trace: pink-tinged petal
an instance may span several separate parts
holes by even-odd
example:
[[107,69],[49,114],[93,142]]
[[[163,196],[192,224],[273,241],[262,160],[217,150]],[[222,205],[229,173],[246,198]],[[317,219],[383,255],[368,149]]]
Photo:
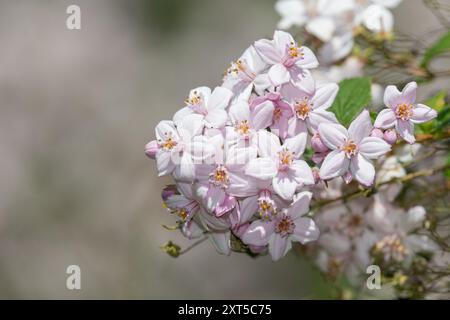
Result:
[[316,164],[318,164],[322,163],[325,158],[328,154],[328,151],[324,152],[320,152],[322,153],[316,152],[314,153],[311,160]]
[[374,137],[366,137],[361,141],[358,149],[361,154],[367,158],[372,159],[376,159],[385,154],[391,150],[391,145],[386,142],[382,139]]
[[270,221],[256,220],[251,224],[245,232],[241,239],[245,244],[249,245],[260,246],[264,246],[268,244],[269,240],[273,234],[275,229],[274,222]]
[[307,117],[307,122],[313,131],[317,131],[318,130],[318,126],[322,123],[338,123],[338,121],[334,113],[326,110],[324,109],[315,109],[310,112],[309,117],[308,119]]
[[271,101],[267,101],[265,102],[260,104],[253,109],[251,113],[251,120],[252,128],[255,130],[265,129],[271,125],[273,120],[274,105]]
[[330,123],[323,123],[318,125],[318,130],[321,138],[325,145],[329,148],[333,150],[338,149],[343,145],[348,138],[348,134],[346,129],[342,125],[338,124]]
[[286,83],[290,81],[290,75],[288,71],[284,65],[280,63],[274,65],[270,68],[268,72],[268,76],[273,86],[277,86]]
[[305,214],[309,212],[310,204],[310,202],[312,198],[312,193],[308,191],[303,191],[294,196],[294,197],[293,201],[291,205],[288,209],[288,213],[291,217],[291,218],[295,220],[299,218]]
[[175,179],[178,181],[187,182],[191,182],[194,180],[195,176],[195,168],[194,163],[190,154],[186,152],[181,156],[180,162],[176,167],[173,174]]
[[159,148],[158,144],[156,140],[152,140],[154,141],[150,141],[145,147],[145,153],[150,159],[154,159],[156,158],[156,154],[159,149]]
[[359,153],[351,159],[350,165],[350,169],[351,173],[355,176],[356,180],[365,186],[370,186],[373,184],[375,176],[375,171],[374,167],[370,161],[370,160],[366,159],[362,154]]
[[293,176],[298,185],[298,187],[300,187],[304,185],[312,185],[315,183],[313,174],[311,169],[305,161],[301,160],[294,160],[294,161],[290,168],[290,172]]
[[370,136],[371,130],[372,132],[372,127],[371,120],[369,112],[365,109],[359,114],[357,118],[353,120],[349,127],[348,132],[350,140],[351,138],[357,145],[364,138]]
[[303,46],[299,49],[304,53],[303,57],[296,62],[296,65],[304,69],[309,69],[316,68],[320,65],[315,55],[308,47]]
[[325,84],[318,87],[315,94],[312,99],[313,110],[314,109],[327,109],[331,106],[334,101],[339,90],[339,86],[337,84],[333,83],[328,83],[330,84]]
[[259,207],[258,204],[258,196],[251,196],[253,197],[248,197],[240,201],[239,202],[239,206],[241,214],[241,222],[244,223],[250,220],[257,212]]
[[269,245],[269,252],[271,256],[273,261],[276,261],[284,257],[291,248],[292,247],[291,242],[288,237],[282,237],[282,236],[278,234],[273,234],[275,235],[270,238]]
[[396,121],[396,117],[395,113],[392,109],[388,108],[384,109],[379,112],[375,121],[374,126],[376,128],[386,129],[390,128],[394,126]]
[[187,116],[191,114],[193,114],[193,110],[191,108],[187,107],[183,107],[174,114],[173,119],[174,122],[177,123],[183,119]]
[[426,122],[431,120],[437,117],[437,112],[433,109],[425,105],[421,104],[417,104],[413,109],[413,113],[410,119],[411,122],[418,124]]
[[272,41],[266,39],[262,39],[255,42],[254,46],[257,52],[264,61],[269,64],[276,64],[281,62],[282,58],[280,54]]
[[273,178],[272,182],[274,191],[282,198],[285,200],[291,200],[293,197],[295,193],[296,189],[298,185],[293,176],[288,172],[279,172],[277,176]]
[[221,231],[225,231],[229,229],[230,229],[231,225],[229,219],[219,218],[209,213],[204,210],[200,210],[199,213],[199,217],[202,224],[207,230]]
[[384,132],[382,137],[385,141],[391,145],[393,145],[397,142],[398,138],[398,137],[397,133],[395,129],[389,129]]
[[383,139],[383,131],[377,128],[374,128],[371,132],[370,136],[373,137],[375,137]]
[[265,93],[263,92],[272,85],[270,81],[269,76],[266,74],[260,74],[256,76],[253,81],[254,88],[257,94],[261,95]]
[[188,199],[194,199],[193,185],[191,183],[187,183],[179,182],[176,186],[179,191],[182,195]]
[[226,194],[223,188],[210,184],[209,187],[208,191],[204,200],[204,204],[208,211],[210,212],[214,212],[217,206],[219,206],[225,200]]
[[230,107],[229,112],[230,117],[233,122],[243,121],[245,120],[249,121],[250,119],[250,108],[247,102],[243,101],[238,101]]
[[401,103],[402,99],[402,93],[395,86],[391,85],[387,87],[386,88],[384,95],[384,104],[388,107],[394,110],[396,109],[398,104]]
[[352,173],[349,171],[347,171],[342,177],[344,181],[346,184],[350,184],[352,182],[353,178]]
[[228,105],[233,94],[232,91],[226,88],[222,87],[216,87],[212,93],[210,97],[207,106],[208,113],[209,112],[216,109],[225,109]]
[[237,201],[234,196],[226,195],[224,201],[217,206],[214,212],[214,214],[218,217],[220,217],[229,212],[235,208],[237,204]]
[[175,166],[172,161],[171,156],[171,152],[168,152],[164,150],[160,149],[157,153],[156,156],[156,162],[157,166],[158,176],[163,176],[172,173],[175,168]]
[[322,141],[319,134],[317,133],[313,135],[311,139],[311,146],[313,150],[317,153],[321,153],[325,152],[329,150],[326,146]]
[[341,176],[347,172],[349,167],[349,162],[350,162],[348,158],[343,151],[339,150],[334,150],[327,155],[324,160],[321,166],[320,171],[320,178],[323,180],[328,180],[336,177]]
[[294,40],[292,36],[288,33],[284,31],[276,30],[274,33],[273,38],[274,44],[278,51],[284,53],[286,49]]
[[283,140],[287,138],[288,134],[289,118],[283,116],[279,119],[274,121],[274,123],[270,126],[271,132]]
[[212,128],[220,129],[224,127],[225,127],[228,117],[228,115],[226,111],[221,109],[215,109],[211,111],[209,111],[204,120],[205,120],[207,127]]
[[411,82],[407,84],[402,91],[402,102],[408,104],[414,104],[416,99],[417,89],[417,83],[415,82]]
[[294,137],[300,134],[307,134],[307,129],[306,122],[303,120],[297,118],[297,117],[293,117],[289,119],[288,124],[288,129],[287,136],[290,137]]
[[275,162],[270,158],[258,158],[250,161],[247,166],[245,173],[250,176],[259,179],[264,180],[268,180],[273,178],[277,173],[277,166]]
[[183,141],[189,141],[194,137],[201,134],[204,128],[203,115],[197,114],[190,114],[192,115],[187,115],[184,119],[180,120],[177,125],[178,132]]
[[189,222],[184,223],[184,224],[181,230],[182,234],[189,239],[193,239],[198,238],[203,235],[204,230],[200,228],[200,226],[196,223],[194,221],[190,220]]
[[173,121],[165,120],[159,122],[155,129],[155,133],[157,140],[166,140],[167,135],[171,135],[173,140],[178,141],[179,137]]
[[295,82],[290,81],[290,82],[284,84],[281,88],[280,92],[283,98],[287,101],[292,103],[292,102],[304,99],[310,99],[312,94],[308,92],[301,86],[301,82]]
[[260,157],[273,157],[280,148],[280,142],[278,137],[274,134],[265,130],[261,130],[257,132],[258,136],[258,152]]
[[395,127],[400,136],[406,141],[411,144],[415,143],[414,129],[414,125],[412,122],[399,119],[398,119],[396,123]]
[[282,147],[287,149],[294,154],[294,158],[297,159],[302,155],[305,149],[307,141],[307,134],[305,133],[301,133],[291,138],[286,139]]
[[227,231],[228,232],[215,232],[208,234],[209,237],[212,243],[219,254],[228,255],[230,255],[231,251],[230,244],[230,240],[231,232]]
[[229,172],[230,183],[226,191],[231,195],[237,197],[243,197],[252,196],[257,194],[259,190],[258,180],[254,178],[250,177],[245,174],[244,170],[236,170],[238,171]]
[[297,241],[303,244],[313,241],[315,241],[319,238],[320,232],[318,228],[312,219],[305,217],[301,217],[294,220],[295,226],[294,232],[291,236],[293,240]]

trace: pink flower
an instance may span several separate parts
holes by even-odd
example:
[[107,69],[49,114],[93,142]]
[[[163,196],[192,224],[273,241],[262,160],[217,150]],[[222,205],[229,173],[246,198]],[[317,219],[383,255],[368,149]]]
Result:
[[404,88],[402,92],[399,92],[395,86],[387,86],[384,96],[384,103],[388,108],[381,111],[378,115],[375,121],[374,126],[378,128],[387,129],[395,126],[395,128],[401,137],[406,141],[411,144],[415,143],[414,130],[414,124],[420,124],[431,120],[437,116],[437,112],[426,105],[414,103],[416,99],[417,85],[415,82],[409,82]]
[[373,184],[375,176],[375,169],[369,159],[375,159],[383,155],[389,151],[391,147],[382,139],[375,137],[370,137],[372,127],[369,112],[365,109],[351,124],[348,131],[342,125],[326,123],[319,125],[319,133],[323,142],[332,150],[326,157],[320,169],[320,175],[323,180],[328,180],[340,176],[350,175],[356,178],[362,185],[369,186]]
[[302,192],[297,194],[291,206],[283,209],[279,212],[270,220],[266,220],[262,219],[254,221],[245,232],[242,237],[242,241],[248,245],[261,247],[268,245],[272,260],[276,261],[285,256],[292,246],[292,242],[299,242],[303,244],[317,240],[319,236],[319,231],[313,220],[307,217],[303,217],[309,210],[309,205],[312,195],[310,192]]
[[326,111],[332,104],[336,96],[339,89],[338,84],[332,83],[321,85],[316,88],[314,82],[312,84],[310,89],[305,89],[305,85],[291,82],[282,86],[281,93],[283,96],[290,104],[295,115],[289,121],[288,136],[294,136],[300,133],[311,131],[312,133],[316,132],[320,123],[337,123],[337,120],[333,112]]
[[231,63],[224,76],[224,81],[223,86],[233,91],[233,93],[238,94],[244,91],[249,86],[254,87],[256,92],[261,93],[265,89],[271,85],[267,75],[262,73],[267,68],[267,64],[263,61],[253,46],[249,46],[239,59]]
[[273,85],[276,86],[289,82],[290,79],[297,81],[304,77],[308,69],[316,68],[319,65],[317,59],[312,51],[308,48],[303,46],[299,48],[296,42],[290,34],[283,31],[275,31],[274,33],[273,40],[264,39],[256,41],[254,45],[256,50],[264,61],[271,66],[268,72],[268,76]]
[[305,185],[310,185],[314,184],[314,179],[310,168],[306,162],[299,159],[304,151],[306,144],[306,134],[300,134],[292,138],[287,138],[282,146],[279,138],[272,133],[265,131],[258,132],[258,149],[260,158],[254,159],[249,162],[245,173],[249,176],[263,180],[271,180],[275,192],[285,200],[291,200],[297,189]]
[[251,103],[250,107],[252,109],[256,108],[265,103],[270,103],[274,106],[272,117],[272,122],[270,126],[271,131],[283,140],[287,138],[288,130],[288,122],[290,118],[294,115],[292,110],[289,104],[282,100],[282,98],[279,92],[271,92],[263,96],[255,98]]
[[[201,119],[207,128],[223,128],[225,125],[228,118],[226,108],[228,105],[233,94],[229,89],[221,87],[216,87],[211,93],[211,89],[207,87],[198,87],[198,88],[191,90],[188,97],[185,102],[187,106],[181,109],[174,114],[173,121],[177,124],[181,121],[185,121],[187,116],[196,120]],[[190,115],[196,115],[193,117]]]

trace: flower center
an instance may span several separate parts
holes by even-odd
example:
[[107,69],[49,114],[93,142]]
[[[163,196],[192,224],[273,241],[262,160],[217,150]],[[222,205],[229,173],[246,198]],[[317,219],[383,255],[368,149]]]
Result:
[[301,58],[305,55],[304,54],[296,44],[296,43],[292,41],[289,46],[288,49],[288,53],[290,58],[296,59]]
[[295,228],[295,224],[290,216],[285,216],[279,220],[275,228],[275,232],[280,234],[283,237],[285,237],[293,233]]
[[308,101],[308,98],[305,97],[303,100],[295,102],[294,109],[298,118],[305,120],[308,116],[311,109],[310,105]]
[[163,134],[166,136],[166,139],[163,141],[159,143],[160,147],[161,147],[167,150],[172,150],[177,144],[177,143],[173,138],[171,133],[167,132]]
[[282,109],[280,107],[276,107],[274,110],[273,115],[273,119],[277,121],[281,118],[282,114]]
[[292,164],[294,157],[294,153],[291,152],[286,148],[278,152],[279,159],[280,165],[285,166],[289,166]]
[[217,186],[226,187],[228,184],[229,180],[228,173],[226,169],[223,165],[218,165],[215,169],[210,175],[210,182]]
[[200,104],[202,101],[202,96],[195,90],[194,90],[185,101],[186,104],[191,106],[195,106]]
[[375,244],[373,250],[375,254],[381,254],[385,261],[396,260],[394,261],[400,262],[404,260],[406,255],[408,252],[407,248],[405,247],[400,238],[400,237],[396,234],[386,236],[381,240]]
[[235,128],[237,132],[238,132],[242,135],[248,135],[250,131],[250,126],[248,120],[242,120],[237,124]]
[[413,111],[413,105],[404,103],[399,105],[398,104],[396,111],[396,117],[403,120],[409,120],[412,115]]
[[341,148],[342,152],[343,150],[349,158],[355,155],[356,155],[357,151],[357,147],[356,143],[351,140],[348,140]]
[[251,72],[250,72],[247,66],[246,62],[241,59],[239,59],[236,61],[231,63],[227,70],[225,72],[224,76],[230,75],[232,76],[236,76],[241,75],[245,78],[252,79],[256,76]]
[[183,220],[181,221],[186,221],[186,220],[188,216],[188,211],[184,208],[182,208],[177,211],[177,215]]

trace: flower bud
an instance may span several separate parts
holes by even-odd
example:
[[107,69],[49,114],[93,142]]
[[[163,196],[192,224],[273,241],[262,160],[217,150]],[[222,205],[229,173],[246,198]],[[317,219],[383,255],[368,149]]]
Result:
[[154,159],[155,159],[156,154],[159,148],[159,147],[156,140],[152,140],[154,141],[150,141],[145,147],[145,153],[149,158]]
[[383,131],[377,128],[374,128],[371,133],[370,135],[371,137],[375,137],[383,139]]
[[328,151],[328,149],[322,141],[318,133],[315,133],[311,139],[311,144],[314,151],[318,153],[322,153]]
[[395,144],[398,138],[397,136],[397,132],[393,129],[389,129],[384,132],[383,139],[388,143],[392,145]]

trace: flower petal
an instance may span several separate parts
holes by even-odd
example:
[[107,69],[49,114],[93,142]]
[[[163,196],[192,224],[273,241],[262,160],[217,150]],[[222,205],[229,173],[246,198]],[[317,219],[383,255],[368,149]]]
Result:
[[276,86],[289,82],[290,78],[290,75],[288,71],[284,65],[280,63],[277,63],[270,68],[268,72],[268,76],[272,84],[272,85]]
[[323,109],[327,109],[331,106],[334,101],[339,90],[339,86],[335,83],[327,83],[329,84],[325,84],[318,86],[318,87],[315,94],[312,99],[313,108],[316,109],[318,108]]
[[236,103],[232,104],[229,110],[229,113],[231,121],[235,122],[247,120],[248,122],[250,119],[250,108],[247,102],[243,101],[237,101]]
[[311,218],[301,217],[294,220],[295,226],[294,232],[291,236],[293,240],[297,241],[303,244],[313,241],[318,240],[320,233],[318,228],[314,222]]
[[269,244],[269,252],[271,256],[273,261],[276,261],[284,257],[291,248],[292,247],[291,242],[288,237],[282,237],[278,234],[274,234],[270,239]]
[[316,68],[320,65],[314,53],[307,47],[303,46],[299,49],[303,54],[303,55],[302,59],[299,59],[296,63],[297,66],[304,69],[309,69]]
[[291,165],[290,170],[291,173],[298,185],[298,187],[302,187],[304,185],[313,185],[315,182],[313,174],[311,169],[307,163],[303,160],[294,160],[293,164]]
[[411,144],[415,143],[414,128],[414,124],[410,121],[406,121],[399,119],[398,119],[395,127],[397,131],[404,140]]
[[245,173],[250,176],[258,179],[265,180],[272,179],[277,173],[277,167],[275,162],[270,158],[258,158],[250,161],[247,166]]
[[230,244],[230,240],[231,232],[227,231],[228,232],[215,232],[209,233],[209,237],[212,243],[219,254],[228,255],[230,255],[231,251]]
[[287,149],[294,154],[294,158],[298,159],[303,153],[305,149],[307,141],[307,134],[305,133],[301,133],[291,138],[286,139],[282,147]]
[[264,61],[269,64],[275,64],[280,63],[282,58],[279,53],[276,49],[274,45],[273,41],[271,41],[266,39],[262,39],[255,42],[254,46],[257,52]]
[[414,107],[413,112],[410,121],[417,124],[423,123],[431,120],[437,117],[437,112],[433,109],[425,105],[421,104],[418,104]]
[[275,226],[273,221],[255,220],[257,221],[252,222],[241,238],[241,239],[245,244],[259,246],[263,246],[267,245],[271,236],[273,235]]
[[415,82],[411,82],[407,84],[402,91],[402,102],[408,104],[414,104],[416,99],[417,89],[417,83]]
[[388,143],[383,140],[383,139],[375,137],[366,137],[361,141],[359,146],[358,149],[361,154],[367,158],[372,159],[376,159],[390,151],[391,147]]
[[224,87],[216,87],[211,94],[211,95],[208,102],[207,107],[208,112],[212,110],[219,109],[225,109],[228,105],[233,94],[232,91]]
[[251,196],[239,201],[239,207],[241,215],[241,223],[244,223],[248,221],[257,213],[258,209],[258,196]]
[[273,157],[274,154],[279,150],[281,145],[280,144],[279,138],[274,134],[265,130],[261,130],[257,132],[258,136],[258,150],[259,156],[264,157]]
[[336,177],[341,176],[347,172],[349,167],[349,160],[346,156],[344,152],[340,150],[334,150],[327,155],[324,160],[320,169],[320,178],[324,180],[328,180]]
[[356,180],[365,186],[370,186],[373,184],[375,176],[375,170],[371,162],[359,153],[351,159],[350,164],[350,169],[351,173],[355,176]]
[[294,220],[300,217],[309,212],[310,204],[310,202],[312,198],[312,193],[308,191],[303,191],[294,196],[294,197],[293,201],[291,205],[288,209],[288,213],[291,217]]
[[395,113],[392,109],[388,108],[380,111],[378,114],[374,124],[374,127],[383,129],[387,129],[392,127],[394,126],[397,119]]
[[364,138],[370,136],[372,129],[371,119],[370,116],[369,112],[365,109],[359,114],[357,118],[353,120],[349,127],[348,132],[350,140],[351,138],[357,145]]
[[348,134],[346,129],[342,125],[338,124],[330,123],[321,123],[318,128],[319,134],[324,144],[329,148],[333,150],[337,149],[343,145],[348,138]]
[[402,98],[402,93],[395,86],[391,85],[387,87],[386,88],[384,95],[384,104],[388,107],[394,110],[395,110],[397,106],[400,102]]
[[286,200],[290,200],[292,199],[298,185],[294,177],[290,174],[286,172],[279,172],[277,176],[273,178],[272,182],[274,191],[281,197]]
[[265,102],[260,104],[255,107],[251,112],[251,122],[252,128],[256,130],[265,129],[271,125],[273,121],[273,117],[274,107],[273,103],[271,101],[267,101]]
[[322,108],[318,109],[315,109],[310,112],[309,117],[307,123],[309,124],[310,130],[314,131],[314,132],[318,130],[318,126],[322,123],[337,123],[338,121],[334,113],[326,110]]

